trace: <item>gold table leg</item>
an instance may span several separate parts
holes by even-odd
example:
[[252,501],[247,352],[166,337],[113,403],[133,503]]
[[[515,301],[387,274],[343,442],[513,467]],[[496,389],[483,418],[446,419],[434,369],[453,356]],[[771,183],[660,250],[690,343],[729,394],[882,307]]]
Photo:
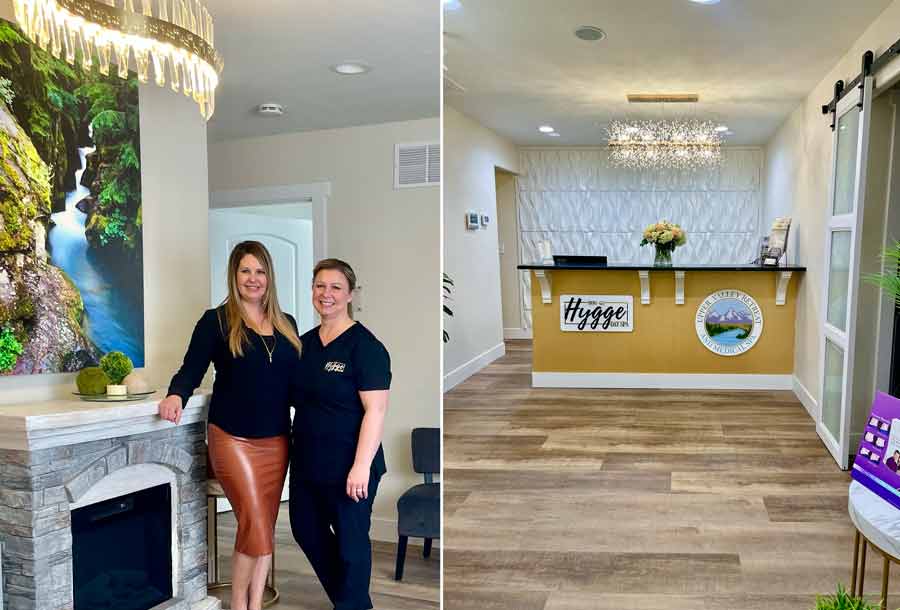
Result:
[[881,610],[887,610],[887,603],[888,585],[890,565],[890,560],[886,554],[883,559],[882,591],[881,602]]
[[859,531],[857,529],[855,537],[853,558],[851,578],[851,596],[856,596],[857,592],[856,590],[858,570],[859,554],[860,540],[861,536]]

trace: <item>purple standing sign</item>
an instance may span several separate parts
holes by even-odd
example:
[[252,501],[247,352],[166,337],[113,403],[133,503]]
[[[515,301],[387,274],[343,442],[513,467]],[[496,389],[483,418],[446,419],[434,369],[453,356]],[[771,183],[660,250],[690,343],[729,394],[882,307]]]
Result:
[[878,392],[869,415],[855,456],[851,474],[854,479],[896,507],[900,509],[900,399]]

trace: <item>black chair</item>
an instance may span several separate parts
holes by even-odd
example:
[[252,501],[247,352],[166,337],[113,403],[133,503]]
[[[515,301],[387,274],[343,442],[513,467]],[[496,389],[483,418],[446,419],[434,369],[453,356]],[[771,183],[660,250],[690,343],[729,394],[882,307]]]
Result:
[[423,557],[428,558],[431,552],[432,540],[440,537],[440,483],[433,482],[433,474],[440,474],[440,428],[417,428],[412,430],[412,445],[413,467],[415,472],[424,474],[424,484],[415,485],[404,493],[398,500],[398,546],[395,576],[396,581],[402,580],[408,537],[424,537],[424,546]]

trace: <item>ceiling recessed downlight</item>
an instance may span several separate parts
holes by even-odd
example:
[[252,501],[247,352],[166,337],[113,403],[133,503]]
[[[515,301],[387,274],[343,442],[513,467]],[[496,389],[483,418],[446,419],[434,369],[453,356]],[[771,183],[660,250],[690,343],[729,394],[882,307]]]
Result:
[[259,104],[256,111],[260,116],[269,117],[278,117],[283,115],[285,111],[284,106],[280,104],[272,102]]
[[606,33],[600,28],[593,26],[579,26],[574,33],[577,38],[586,41],[599,41],[606,38]]
[[728,126],[723,124],[724,125],[718,125],[715,129],[716,132],[726,132],[730,129],[729,128]]
[[330,69],[335,72],[342,75],[357,75],[366,73],[372,70],[372,67],[366,64],[359,62],[348,61],[331,66]]
[[689,0],[692,2],[698,4],[708,5],[717,4],[721,1],[719,0]]
[[537,128],[542,133],[551,133],[555,131],[555,129],[551,126],[547,125],[543,125]]

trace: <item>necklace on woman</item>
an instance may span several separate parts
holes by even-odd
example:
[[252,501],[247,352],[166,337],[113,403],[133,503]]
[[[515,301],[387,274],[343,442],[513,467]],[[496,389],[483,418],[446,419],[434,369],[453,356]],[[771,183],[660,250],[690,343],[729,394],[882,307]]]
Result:
[[269,362],[271,364],[273,360],[273,356],[274,350],[276,346],[277,340],[277,335],[273,335],[273,345],[270,350],[264,336],[257,333],[267,353]]

